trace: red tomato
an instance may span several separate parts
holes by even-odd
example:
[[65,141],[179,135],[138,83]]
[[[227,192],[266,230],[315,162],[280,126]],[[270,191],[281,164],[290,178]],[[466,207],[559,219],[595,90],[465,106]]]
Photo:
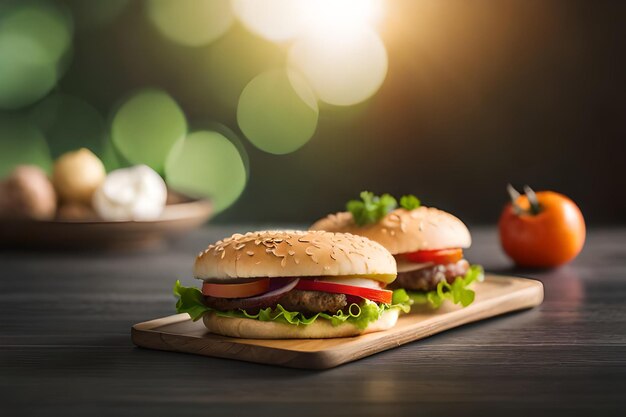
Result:
[[565,196],[556,192],[544,191],[535,193],[530,190],[527,194],[516,198],[514,204],[510,203],[504,208],[499,221],[499,233],[502,246],[504,250],[518,265],[528,267],[552,267],[561,265],[575,258],[583,247],[586,232],[584,219],[580,210],[574,202]]
[[463,258],[463,251],[459,247],[454,249],[430,250],[422,250],[411,253],[405,255],[406,259],[412,262],[419,263],[424,263],[431,262],[437,264],[448,264],[457,262]]
[[245,298],[264,293],[268,291],[270,282],[269,278],[238,284],[219,284],[204,282],[202,288],[202,294],[206,296],[225,298]]
[[392,296],[393,292],[389,290],[367,288],[322,281],[301,279],[295,288],[300,290],[317,291],[333,293],[337,293],[356,296],[377,302],[389,304],[392,302]]

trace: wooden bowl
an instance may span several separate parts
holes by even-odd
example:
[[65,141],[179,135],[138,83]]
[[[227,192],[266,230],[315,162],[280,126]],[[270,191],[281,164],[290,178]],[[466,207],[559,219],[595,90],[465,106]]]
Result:
[[167,239],[174,238],[192,230],[200,226],[208,220],[213,212],[213,208],[211,202],[207,200],[194,200],[175,204],[167,205],[159,219],[148,221],[113,221],[91,220],[59,220],[47,221],[25,220],[0,220],[0,246],[6,248],[42,248],[55,249],[78,248],[88,249],[97,248],[142,248],[161,243]]

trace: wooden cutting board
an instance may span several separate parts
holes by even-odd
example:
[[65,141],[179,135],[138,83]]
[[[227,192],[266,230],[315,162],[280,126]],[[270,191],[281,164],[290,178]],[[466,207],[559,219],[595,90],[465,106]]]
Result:
[[447,302],[438,310],[414,307],[411,313],[400,317],[396,326],[388,330],[355,337],[330,339],[276,340],[239,339],[210,334],[201,322],[192,322],[187,314],[179,314],[137,324],[132,327],[132,340],[137,346],[154,349],[181,352],[289,367],[315,369],[327,369],[439,333],[458,326],[517,310],[530,308],[541,304],[543,297],[543,285],[538,281],[528,279],[493,275],[488,275],[483,283],[475,283],[476,299],[472,305],[462,308]]

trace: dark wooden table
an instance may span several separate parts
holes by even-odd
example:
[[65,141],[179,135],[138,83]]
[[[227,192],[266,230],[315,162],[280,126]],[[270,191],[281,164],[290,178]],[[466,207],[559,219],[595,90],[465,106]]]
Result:
[[96,415],[239,416],[323,416],[408,415],[414,416],[489,415],[626,415],[626,230],[591,230],[585,251],[573,264],[551,272],[511,270],[499,247],[494,229],[474,230],[474,244],[467,257],[491,271],[522,274],[544,281],[547,299],[540,308],[476,323],[324,372],[289,369],[136,348],[130,343],[131,324],[173,313],[172,283],[178,278],[191,285],[191,267],[195,254],[209,242],[246,227],[208,227],[167,248],[136,253],[39,253],[19,251],[0,252],[0,415],[92,416]]

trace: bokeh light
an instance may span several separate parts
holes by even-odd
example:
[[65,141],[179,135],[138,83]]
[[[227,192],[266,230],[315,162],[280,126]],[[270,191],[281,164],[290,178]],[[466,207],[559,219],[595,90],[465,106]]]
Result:
[[47,97],[35,106],[30,113],[30,119],[45,135],[53,157],[55,158],[66,152],[84,147],[89,149],[97,155],[102,157],[106,129],[104,120],[98,111],[91,105],[79,98],[60,93],[56,93]]
[[237,110],[237,120],[240,128],[247,138],[257,147],[267,152],[275,154],[284,154],[292,152],[303,146],[313,135],[316,129],[318,120],[318,108],[314,93],[300,75],[290,70],[282,70],[278,69],[263,73],[254,78],[245,88],[241,94]]
[[255,34],[272,41],[284,41],[295,37],[302,29],[305,16],[303,6],[304,1],[300,0],[233,0],[233,8],[236,15],[246,28]]
[[116,148],[125,159],[134,164],[146,164],[162,174],[165,161],[173,145],[186,134],[186,122],[184,114],[176,102],[166,93],[160,90],[152,89],[145,89],[134,94],[121,105],[113,118],[111,129],[111,137]]
[[190,131],[209,131],[218,133],[225,137],[236,147],[240,155],[246,171],[246,178],[249,179],[250,173],[250,165],[248,153],[243,142],[233,130],[221,123],[210,120],[195,120],[191,125]]
[[324,36],[329,40],[332,38],[336,39],[343,35],[358,32],[364,28],[371,27],[376,24],[383,14],[382,0],[302,0],[302,12],[304,16],[304,23],[301,30],[304,35],[320,34]]
[[164,36],[178,43],[190,46],[199,46],[207,44],[220,37],[229,29],[233,22],[233,16],[230,0],[148,0],[146,6],[149,19]]
[[380,37],[371,29],[363,28],[356,31],[344,34],[333,42],[326,38],[326,33],[315,34],[302,38],[293,44],[289,52],[289,64],[304,75],[320,100],[333,105],[352,105],[368,99],[380,88],[386,76],[388,63],[386,50]]
[[176,144],[167,160],[165,172],[168,185],[174,189],[194,197],[209,197],[213,201],[215,212],[220,212],[232,205],[244,190],[247,178],[245,166],[241,156],[235,145],[220,133],[209,131],[198,131],[190,134]]
[[355,31],[376,23],[382,15],[382,0],[233,0],[233,7],[235,14],[245,27],[253,33],[266,39],[278,42],[284,41],[309,34],[325,33],[329,41],[333,41],[343,34]]
[[54,87],[57,77],[56,65],[49,60],[46,52],[42,45],[38,44],[31,39],[11,34],[0,34],[0,109],[19,109],[40,99],[44,96]]
[[[191,108],[204,109],[219,120],[229,120],[237,107],[239,96],[249,81],[262,72],[283,65],[285,61],[284,52],[271,43],[252,35],[237,25],[224,36],[205,49],[185,66],[184,81],[179,83],[181,95],[186,97]],[[173,62],[166,65],[176,64],[174,71],[180,73],[180,64]]]
[[46,140],[41,132],[28,121],[24,116],[0,114],[0,178],[4,177],[10,173],[17,165],[24,164],[30,164],[39,166],[47,172],[51,172],[52,161]]
[[8,2],[0,9],[0,109],[17,109],[28,105],[42,98],[53,88],[61,73],[61,69],[67,66],[73,31],[72,17],[62,5],[40,0],[36,1]]
[[58,61],[71,45],[73,30],[73,24],[71,16],[67,10],[52,2],[40,0],[20,1],[1,11],[0,37],[5,34],[19,35],[33,39],[45,49],[51,61]]

